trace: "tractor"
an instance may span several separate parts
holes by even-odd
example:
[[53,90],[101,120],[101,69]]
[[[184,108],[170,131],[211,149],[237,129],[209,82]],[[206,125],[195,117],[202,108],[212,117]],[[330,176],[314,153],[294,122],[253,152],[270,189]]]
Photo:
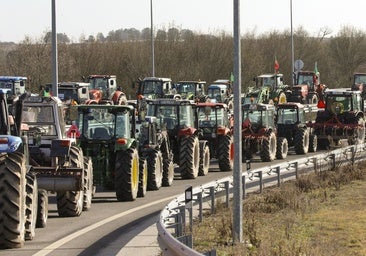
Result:
[[317,94],[323,92],[318,90],[321,85],[318,77],[314,71],[298,71],[296,77],[296,81],[295,85],[291,87],[291,89],[287,91],[288,95],[287,96],[289,102],[296,102],[304,104],[316,104],[321,96]]
[[78,116],[75,129],[79,131],[77,140],[84,154],[92,159],[94,183],[98,190],[115,190],[117,201],[133,201],[139,196],[144,196],[146,191],[147,179],[146,161],[140,162],[138,150],[138,142],[135,137],[135,111],[133,106],[125,105],[112,105],[92,104],[90,105],[80,105],[76,107]]
[[0,76],[0,91],[1,89],[5,95],[6,93],[7,98],[14,98],[15,96],[19,96],[26,92],[26,87],[27,77],[17,76]]
[[[181,99],[181,96],[176,94],[176,91],[173,86],[172,81],[170,78],[153,77],[145,77],[143,80],[139,79],[137,82],[137,96],[138,100],[142,98],[149,99],[172,98],[176,98]],[[133,87],[135,87],[135,84],[133,84]]]
[[38,182],[38,187],[47,191],[56,192],[57,210],[60,217],[70,217],[79,216],[83,210],[90,210],[93,191],[92,170],[92,166],[88,157],[84,157],[82,150],[76,143],[75,138],[67,138],[65,130],[65,118],[63,114],[63,103],[58,97],[47,97],[35,96],[24,94],[18,101],[14,101],[13,109],[18,128],[25,125],[28,127],[27,136],[28,134],[27,148],[29,152],[29,163],[32,167],[32,171],[36,174]]
[[90,84],[90,99],[86,101],[86,104],[106,104],[123,105],[127,104],[127,98],[121,87],[117,86],[116,75],[89,75],[87,79],[83,79]]
[[204,81],[178,81],[174,86],[175,89],[177,94],[181,95],[182,99],[186,99],[191,100],[197,102],[205,102],[209,100],[208,94],[207,96],[205,90],[205,88],[206,82]]
[[195,106],[197,114],[198,128],[202,131],[201,133],[202,135],[200,139],[207,140],[209,146],[210,154],[211,158],[216,158],[218,161],[219,167],[221,171],[233,171],[233,162],[234,158],[233,151],[233,118],[227,105],[223,103],[203,102],[205,103],[196,103],[196,106]]
[[324,101],[319,101],[318,106],[319,110],[316,117],[315,123],[310,125],[314,129],[314,133],[318,139],[318,147],[321,149],[328,149],[331,147],[340,147],[346,144],[351,145],[363,143],[365,138],[365,125],[363,92],[359,90],[352,90],[348,88],[341,88],[337,89],[326,89],[324,96]]
[[278,137],[275,122],[275,106],[271,104],[242,104],[242,147],[243,160],[248,159],[252,159],[254,155],[259,154],[261,160],[265,162],[273,161],[275,158],[280,159],[284,159],[287,157],[288,149],[288,143],[286,137]]
[[279,104],[277,106],[276,123],[278,136],[287,138],[289,148],[294,148],[295,154],[306,154],[309,152],[316,152],[317,148],[317,136],[313,133],[313,129],[307,124],[312,124],[316,117],[317,107],[312,105],[304,105],[300,103],[290,102]]
[[287,102],[286,92],[290,86],[284,84],[283,79],[283,74],[274,73],[276,74],[263,74],[253,78],[254,83],[255,81],[255,86],[250,86],[245,94],[242,100],[242,104],[250,104],[254,103],[256,104],[260,103],[265,104],[276,104]]
[[58,96],[64,104],[64,107],[66,124],[70,125],[71,124],[73,120],[70,119],[70,106],[74,105],[83,104],[88,101],[90,100],[89,89],[90,84],[89,83],[79,82],[62,82],[58,84]]
[[217,80],[216,80],[208,86],[208,90],[207,94],[210,99],[210,101],[220,103],[224,103],[228,106],[231,111],[233,110],[233,101],[232,86],[232,82],[229,80],[223,79],[219,79]]
[[0,207],[0,247],[5,249],[18,248],[23,246],[25,240],[32,240],[35,235],[35,227],[45,227],[48,214],[48,196],[45,190],[38,188],[38,180],[32,168],[29,164],[29,154],[27,146],[27,135],[19,134],[27,129],[26,125],[20,126],[21,122],[15,122],[14,116],[10,115],[7,100],[9,94],[0,91],[0,120],[1,124],[0,139],[1,143],[0,152],[0,171],[1,175],[0,182],[0,193],[2,200]]
[[203,175],[208,172],[210,159],[208,144],[206,140],[199,140],[199,129],[195,128],[195,117],[193,107],[194,103],[192,103],[188,100],[168,99],[159,99],[155,100],[147,100],[147,116],[155,116],[160,127],[167,130],[168,136],[171,144],[173,155],[173,159],[174,163],[178,164],[182,179],[194,179],[199,175]]

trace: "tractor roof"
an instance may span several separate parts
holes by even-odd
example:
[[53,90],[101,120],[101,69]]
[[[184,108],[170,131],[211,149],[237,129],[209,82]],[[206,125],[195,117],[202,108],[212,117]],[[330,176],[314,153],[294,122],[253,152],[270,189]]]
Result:
[[142,80],[145,81],[157,81],[166,82],[170,82],[173,81],[169,78],[155,77],[154,77],[146,77]]

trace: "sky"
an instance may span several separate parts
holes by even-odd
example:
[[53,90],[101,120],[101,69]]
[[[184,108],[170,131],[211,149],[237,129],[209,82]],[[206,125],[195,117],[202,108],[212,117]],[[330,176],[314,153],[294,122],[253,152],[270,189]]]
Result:
[[[90,36],[102,32],[106,37],[109,31],[113,30],[134,28],[141,30],[151,25],[150,8],[151,1],[153,5],[153,19],[154,29],[167,29],[173,27],[192,30],[196,32],[209,33],[213,34],[223,30],[231,34],[233,30],[233,0],[114,0],[56,0],[56,33],[65,33],[72,41],[77,42],[81,35]],[[363,12],[366,8],[366,0],[358,0],[339,1],[331,0],[292,0],[292,22],[294,31],[301,26],[312,35],[316,36],[324,27],[335,36],[342,26],[350,26],[366,31],[366,24]],[[0,42],[18,42],[28,36],[34,39],[39,39],[52,28],[51,0],[3,0],[0,4],[2,21],[0,25]],[[291,28],[291,15],[290,0],[240,0],[240,28],[241,34],[248,32],[259,34],[275,30],[282,32]]]

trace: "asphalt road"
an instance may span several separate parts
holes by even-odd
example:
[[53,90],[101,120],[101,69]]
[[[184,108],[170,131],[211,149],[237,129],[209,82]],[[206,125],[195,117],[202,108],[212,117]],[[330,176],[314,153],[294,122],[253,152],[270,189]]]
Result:
[[[54,196],[50,194],[49,217],[47,227],[42,229],[36,229],[36,237],[31,241],[26,241],[24,248],[5,250],[0,250],[0,255],[35,255],[37,256],[48,255],[68,256],[73,255],[115,255],[136,235],[151,225],[165,205],[179,194],[183,193],[188,185],[197,186],[231,175],[229,172],[220,172],[217,162],[212,160],[210,171],[207,176],[201,176],[193,180],[182,180],[177,172],[172,187],[163,187],[157,191],[148,191],[144,198],[139,198],[132,202],[117,202],[114,192],[97,192],[92,202],[92,208],[88,211],[83,212],[80,217],[74,217],[64,218],[58,217]],[[252,164],[252,168],[275,165],[281,162],[277,160],[270,163],[264,163],[254,160]],[[285,161],[292,160],[303,156],[298,156],[290,153]],[[243,172],[246,171],[246,165],[243,163]]]

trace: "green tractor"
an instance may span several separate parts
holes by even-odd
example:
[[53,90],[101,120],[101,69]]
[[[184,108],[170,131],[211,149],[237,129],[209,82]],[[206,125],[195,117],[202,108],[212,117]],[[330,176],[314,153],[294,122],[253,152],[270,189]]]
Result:
[[130,201],[134,200],[139,196],[144,196],[146,191],[147,181],[147,167],[146,160],[140,162],[138,151],[138,142],[135,137],[135,111],[133,106],[125,105],[77,105],[78,116],[76,125],[79,130],[78,141],[85,155],[92,158],[94,170],[93,169],[94,183],[98,189],[107,190],[115,190],[118,201]]
[[263,74],[256,77],[252,80],[255,82],[255,86],[249,87],[242,100],[243,104],[259,103],[275,105],[287,102],[287,96],[286,94],[290,86],[283,84],[283,74]]

